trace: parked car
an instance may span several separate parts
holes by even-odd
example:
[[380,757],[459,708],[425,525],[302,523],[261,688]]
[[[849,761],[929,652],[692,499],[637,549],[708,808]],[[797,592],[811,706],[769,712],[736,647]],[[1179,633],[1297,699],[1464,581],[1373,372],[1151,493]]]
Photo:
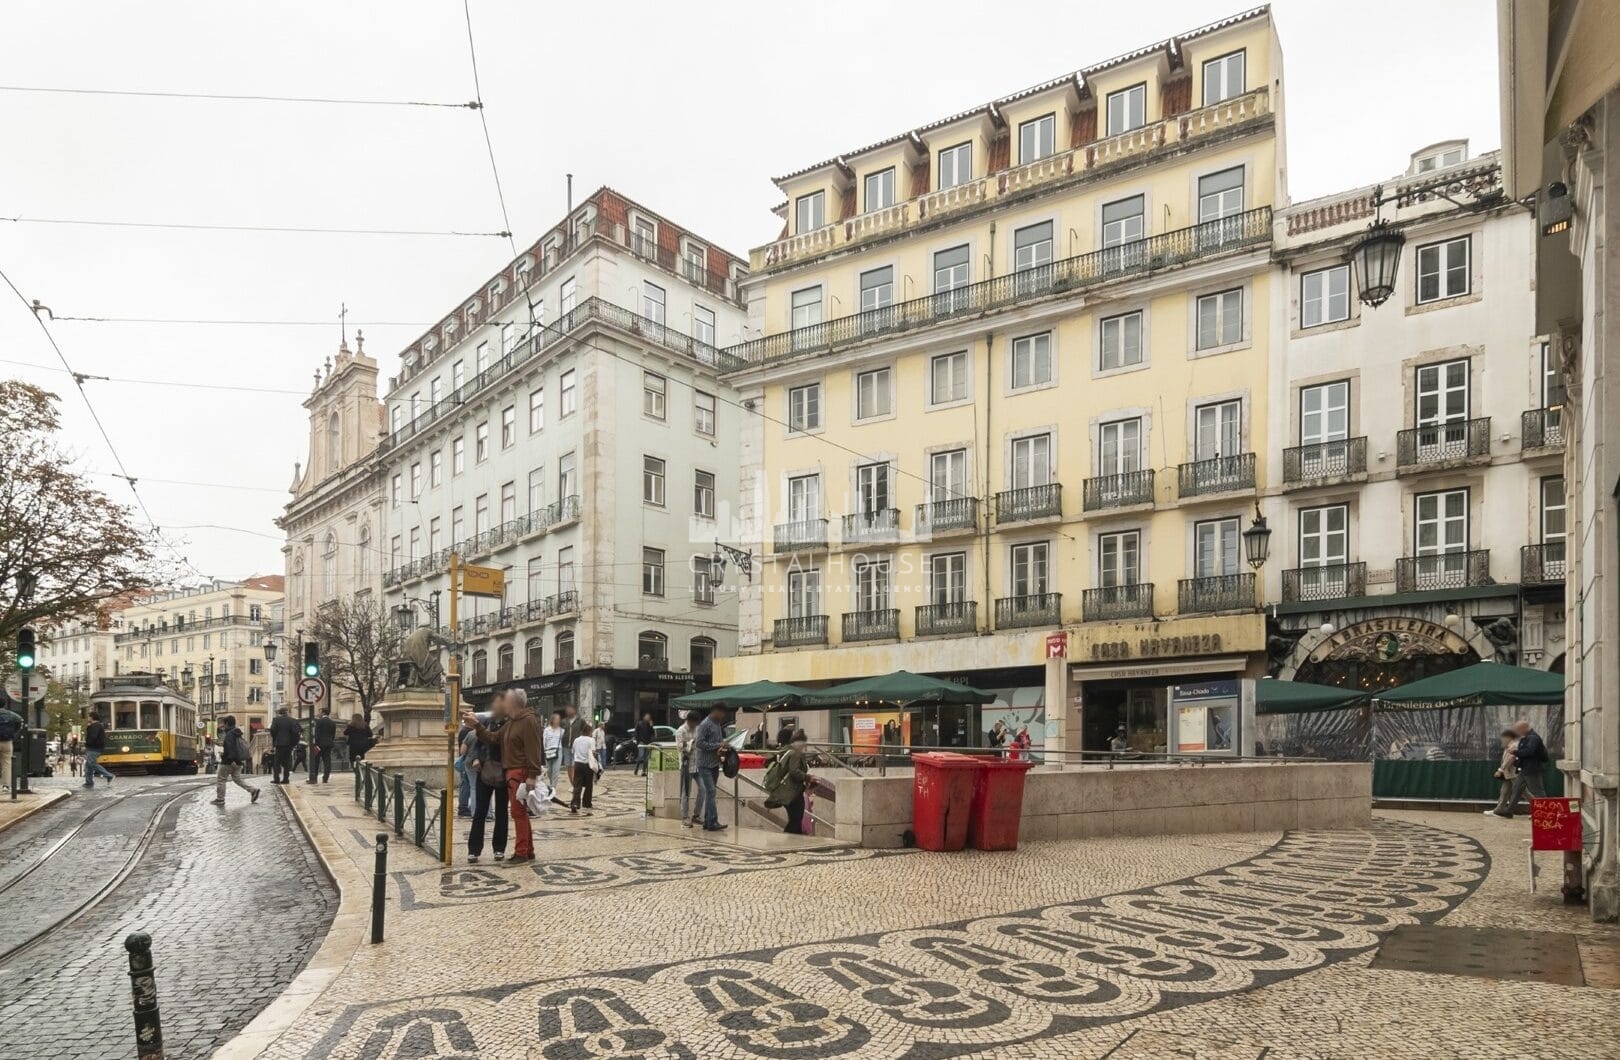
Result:
[[[611,761],[616,764],[630,764],[636,762],[639,746],[633,732],[612,745]],[[654,744],[673,745],[676,737],[676,729],[670,726],[654,725]]]

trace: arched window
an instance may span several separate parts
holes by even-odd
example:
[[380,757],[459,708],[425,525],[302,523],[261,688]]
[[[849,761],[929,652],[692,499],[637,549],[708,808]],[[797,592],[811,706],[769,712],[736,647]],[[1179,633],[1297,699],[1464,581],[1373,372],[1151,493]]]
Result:
[[667,636],[656,631],[643,631],[638,636],[638,667],[644,670],[664,670],[668,668],[667,655]]
[[336,472],[342,465],[342,453],[340,419],[338,413],[334,412],[329,416],[327,427],[327,445],[328,473]]
[[525,676],[536,676],[542,673],[543,651],[543,640],[539,637],[532,637],[527,640],[525,646],[525,661],[524,672]]
[[369,575],[371,555],[371,534],[368,526],[362,526],[359,532],[358,541],[356,548],[356,565],[358,575],[363,578]]
[[337,555],[338,547],[336,533],[329,531],[326,537],[322,558],[322,583],[320,589],[320,600],[331,599],[337,595]]
[[558,634],[556,638],[555,659],[554,672],[562,672],[574,669],[574,633],[565,631]]
[[691,674],[707,676],[712,674],[714,660],[716,652],[716,640],[702,635],[691,639],[689,647],[690,654],[689,660]]
[[467,684],[477,686],[485,684],[487,680],[487,670],[488,656],[487,651],[480,649],[472,653],[472,662]]
[[498,648],[497,657],[496,681],[509,681],[513,679],[514,655],[514,646],[508,643],[502,645]]

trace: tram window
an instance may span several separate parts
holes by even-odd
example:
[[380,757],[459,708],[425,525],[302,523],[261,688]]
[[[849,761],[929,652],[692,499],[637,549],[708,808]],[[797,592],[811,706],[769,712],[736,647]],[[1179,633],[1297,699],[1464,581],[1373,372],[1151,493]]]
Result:
[[132,703],[118,703],[115,710],[115,723],[114,728],[118,730],[136,729],[136,705]]
[[144,729],[160,729],[160,704],[148,701],[141,704],[141,722],[139,728]]

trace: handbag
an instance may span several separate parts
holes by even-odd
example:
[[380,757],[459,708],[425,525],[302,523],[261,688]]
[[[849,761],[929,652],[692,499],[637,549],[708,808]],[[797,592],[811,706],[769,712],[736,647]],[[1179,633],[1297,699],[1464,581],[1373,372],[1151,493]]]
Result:
[[505,771],[498,761],[486,758],[482,762],[479,768],[478,775],[479,781],[488,787],[505,787]]

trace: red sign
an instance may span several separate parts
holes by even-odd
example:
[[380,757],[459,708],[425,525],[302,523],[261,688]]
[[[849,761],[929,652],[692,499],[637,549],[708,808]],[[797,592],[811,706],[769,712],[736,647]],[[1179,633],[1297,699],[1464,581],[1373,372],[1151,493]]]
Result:
[[1046,641],[1046,657],[1050,659],[1055,658],[1063,658],[1067,657],[1068,635],[1064,632],[1047,634]]
[[1579,798],[1531,798],[1531,815],[1532,851],[1581,851],[1583,846],[1581,809]]

